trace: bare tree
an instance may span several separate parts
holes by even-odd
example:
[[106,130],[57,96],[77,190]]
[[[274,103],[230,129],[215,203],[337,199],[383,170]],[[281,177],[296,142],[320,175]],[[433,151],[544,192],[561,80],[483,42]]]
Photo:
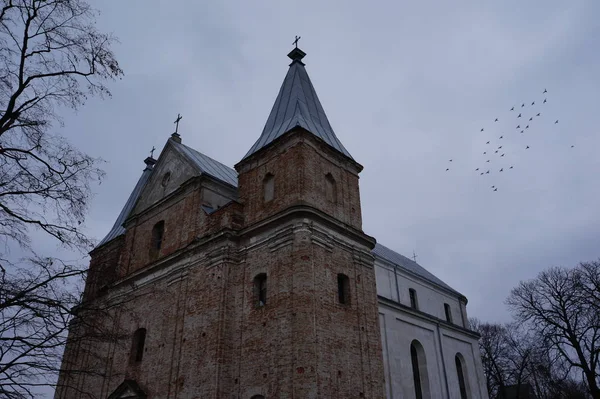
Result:
[[[52,383],[60,366],[60,355],[73,305],[78,304],[77,281],[85,275],[85,266],[36,255],[31,235],[37,231],[52,237],[64,247],[86,253],[92,243],[80,229],[88,209],[91,192],[90,183],[103,177],[97,160],[81,152],[54,131],[53,127],[63,125],[58,112],[65,107],[78,109],[90,95],[110,95],[104,82],[121,76],[122,72],[111,50],[114,38],[97,30],[94,25],[96,13],[84,0],[0,0],[0,239],[3,244],[0,251],[0,396],[11,398],[34,397],[36,386]],[[17,248],[28,255],[17,261],[9,250]]]
[[579,371],[581,373],[593,398],[600,398],[599,378],[600,334],[600,315],[598,297],[598,284],[600,272],[600,262],[583,263],[573,269],[552,268],[539,274],[535,279],[520,283],[511,293],[507,301],[518,321],[524,324],[541,339],[548,352],[565,363],[567,373]]

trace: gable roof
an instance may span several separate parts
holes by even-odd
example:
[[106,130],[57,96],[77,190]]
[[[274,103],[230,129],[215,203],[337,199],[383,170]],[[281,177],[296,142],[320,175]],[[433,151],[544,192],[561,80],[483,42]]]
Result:
[[[198,170],[201,174],[205,174],[234,187],[237,187],[238,181],[238,175],[235,170],[173,139],[169,139],[175,150],[191,162]],[[96,247],[97,248],[125,233],[125,229],[122,225],[127,219],[134,208],[143,190],[151,175],[155,160],[148,157],[145,161],[147,165],[110,231],[100,242]]]
[[176,150],[189,160],[199,169],[202,174],[208,175],[220,181],[235,187],[238,185],[238,173],[233,169],[199,152],[194,149],[172,139],[169,140]]
[[452,292],[462,297],[464,296],[458,292],[421,266],[416,262],[382,245],[378,243],[372,251],[372,253],[377,258],[385,259],[389,262],[414,274],[434,284]]
[[126,379],[117,387],[113,393],[108,396],[108,399],[144,399],[147,397],[145,393],[139,386],[136,381]]
[[147,158],[146,163],[147,165],[133,190],[108,234],[104,237],[96,247],[97,248],[117,237],[125,233],[125,229],[123,224],[133,209],[142,191],[150,177],[153,169],[153,162],[156,162],[151,158]]
[[301,127],[308,131],[342,154],[352,159],[352,157],[336,136],[330,124],[302,61],[306,53],[297,48],[287,55],[293,60],[287,73],[260,137],[243,158],[245,159],[271,143],[278,138],[296,127]]

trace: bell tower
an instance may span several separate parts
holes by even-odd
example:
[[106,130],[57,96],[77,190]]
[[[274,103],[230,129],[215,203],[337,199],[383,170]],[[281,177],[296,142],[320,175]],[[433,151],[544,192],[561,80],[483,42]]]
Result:
[[[235,167],[239,174],[238,195],[244,210],[244,231],[240,236],[240,246],[243,250],[239,281],[244,287],[244,303],[237,327],[242,331],[239,343],[241,352],[254,359],[253,363],[240,362],[237,375],[243,388],[240,397],[250,397],[256,392],[269,397],[315,397],[383,398],[383,365],[373,258],[371,251],[376,241],[362,231],[359,185],[359,174],[363,167],[355,161],[334,133],[302,61],[307,54],[297,47],[287,55],[292,61],[260,137]],[[265,378],[270,389],[263,391],[258,385]],[[255,330],[264,330],[258,336]]]

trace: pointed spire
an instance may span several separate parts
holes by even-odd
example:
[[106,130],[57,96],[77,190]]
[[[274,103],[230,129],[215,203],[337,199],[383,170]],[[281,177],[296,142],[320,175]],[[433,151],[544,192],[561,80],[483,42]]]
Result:
[[330,124],[302,61],[306,53],[296,47],[287,55],[292,61],[261,135],[243,159],[247,158],[256,152],[269,145],[278,138],[295,128],[300,127],[308,131],[342,154],[352,159],[352,157],[336,136]]

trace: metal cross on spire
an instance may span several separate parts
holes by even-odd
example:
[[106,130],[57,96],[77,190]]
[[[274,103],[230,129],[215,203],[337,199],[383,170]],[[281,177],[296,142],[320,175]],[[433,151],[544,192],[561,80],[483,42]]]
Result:
[[417,256],[414,250],[413,251],[413,255],[412,257],[414,262],[416,263]]
[[178,133],[178,128],[179,122],[182,118],[182,116],[178,113],[177,119],[173,122],[176,124],[176,128],[175,133]]
[[150,157],[153,158],[153,154],[155,150],[155,147],[153,146],[150,152]]
[[301,36],[295,36],[295,39],[293,43],[295,46],[295,48],[298,48],[298,42],[301,38]]

